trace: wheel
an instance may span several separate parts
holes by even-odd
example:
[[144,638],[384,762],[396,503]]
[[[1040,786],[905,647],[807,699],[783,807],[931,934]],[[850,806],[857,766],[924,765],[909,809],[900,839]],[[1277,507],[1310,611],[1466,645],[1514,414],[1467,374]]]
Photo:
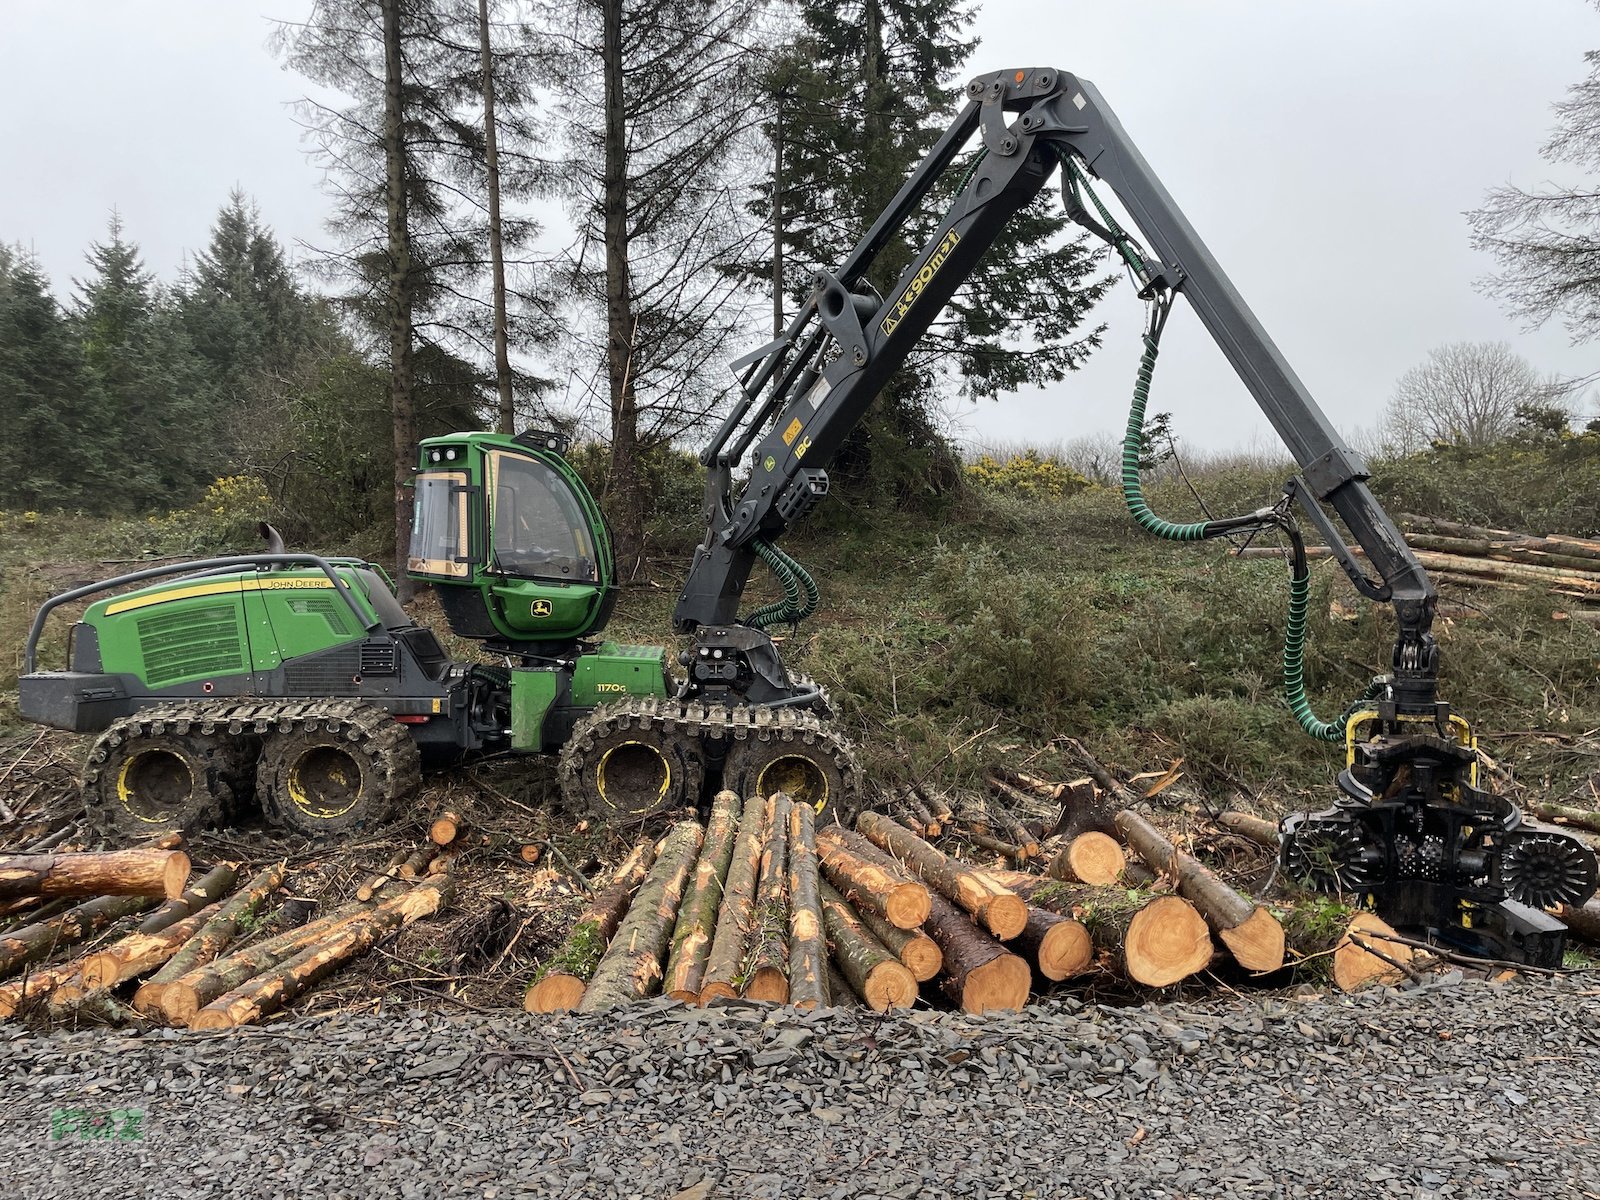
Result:
[[273,824],[317,839],[383,827],[399,815],[401,805],[420,784],[420,753],[405,729],[375,709],[297,721],[264,737],[256,778],[256,791],[265,816]]
[[651,698],[602,706],[578,723],[562,752],[558,769],[564,798],[570,804],[608,820],[638,820],[669,811],[698,805],[704,774],[697,724],[683,716],[679,703]]
[[109,728],[91,748],[82,791],[90,819],[104,833],[143,838],[170,831],[191,832],[216,821],[226,801],[225,758],[217,741],[198,734],[151,730],[149,722],[134,718]]
[[811,805],[818,814],[846,824],[853,819],[860,800],[859,774],[848,742],[812,714],[791,709],[755,709],[747,729],[735,722],[724,762],[723,785],[744,797],[764,797],[783,790],[795,801]]

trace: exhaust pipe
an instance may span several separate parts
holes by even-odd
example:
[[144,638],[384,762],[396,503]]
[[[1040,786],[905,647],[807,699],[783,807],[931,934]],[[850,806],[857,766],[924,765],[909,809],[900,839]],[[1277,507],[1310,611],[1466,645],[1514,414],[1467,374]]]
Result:
[[267,552],[273,554],[282,554],[286,552],[285,542],[280,533],[269,522],[261,521],[258,525],[258,533],[267,542]]

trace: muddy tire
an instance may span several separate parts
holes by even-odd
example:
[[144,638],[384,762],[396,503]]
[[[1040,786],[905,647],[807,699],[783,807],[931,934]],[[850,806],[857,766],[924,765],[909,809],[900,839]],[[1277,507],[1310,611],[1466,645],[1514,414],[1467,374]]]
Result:
[[777,791],[785,791],[793,801],[810,805],[824,822],[850,823],[859,807],[859,774],[848,742],[824,724],[815,714],[791,709],[751,709],[743,720],[732,721],[723,772],[723,786],[746,798],[768,796]]
[[698,805],[705,775],[698,722],[688,717],[677,702],[649,698],[601,706],[578,723],[561,754],[558,773],[565,803],[608,821],[634,821]]
[[264,735],[256,776],[256,793],[266,819],[276,826],[319,839],[378,830],[402,815],[403,805],[420,785],[420,753],[403,727],[378,710],[357,705],[303,719],[283,722]]
[[92,746],[85,771],[83,795],[89,819],[100,832],[113,836],[142,839],[173,831],[189,833],[217,822],[228,800],[227,759],[218,740],[190,732],[176,732],[157,720],[133,718],[113,724]]

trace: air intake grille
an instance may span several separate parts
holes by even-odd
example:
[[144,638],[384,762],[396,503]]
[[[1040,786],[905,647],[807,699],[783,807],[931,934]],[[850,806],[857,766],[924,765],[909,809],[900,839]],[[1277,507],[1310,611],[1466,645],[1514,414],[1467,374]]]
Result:
[[355,632],[351,627],[349,609],[343,600],[334,595],[319,595],[297,596],[287,601],[291,611],[303,615],[322,616],[334,634],[341,637],[349,636]]
[[355,678],[359,671],[359,654],[357,648],[352,645],[286,663],[284,667],[286,688],[290,695],[316,696],[325,695],[335,696],[356,695],[360,690]]
[[243,673],[247,671],[239,607],[231,602],[193,607],[183,607],[174,611],[150,615],[138,621],[137,626],[146,684],[155,689],[183,679]]
[[389,641],[369,641],[363,643],[360,650],[360,673],[364,675],[394,675],[398,668],[396,645]]

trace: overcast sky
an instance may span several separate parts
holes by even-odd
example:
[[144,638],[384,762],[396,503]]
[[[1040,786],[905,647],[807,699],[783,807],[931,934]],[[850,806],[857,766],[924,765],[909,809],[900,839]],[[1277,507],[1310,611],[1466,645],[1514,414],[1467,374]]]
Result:
[[[1542,370],[1584,375],[1600,367],[1595,346],[1572,347],[1559,325],[1528,334],[1472,288],[1492,265],[1470,249],[1464,215],[1497,183],[1537,184],[1550,174],[1536,154],[1552,123],[1551,105],[1584,73],[1583,51],[1600,47],[1600,15],[1588,0],[1101,0],[982,0],[973,32],[983,40],[968,73],[1018,66],[1055,65],[1094,81],[1336,426],[1372,426],[1400,373],[1446,341],[1505,339]],[[5,112],[0,238],[33,248],[63,297],[114,206],[155,271],[171,279],[235,183],[250,191],[284,241],[319,241],[326,202],[288,106],[305,88],[266,48],[272,17],[302,18],[309,5],[299,0],[71,0],[7,0],[0,49],[0,111]],[[969,440],[1047,443],[1121,427],[1137,355],[1141,306],[1125,287],[1104,306],[1112,332],[1095,362],[1059,387],[958,408]],[[1191,444],[1219,448],[1273,437],[1197,322],[1179,306],[1166,335],[1151,409],[1173,411],[1178,432]]]

